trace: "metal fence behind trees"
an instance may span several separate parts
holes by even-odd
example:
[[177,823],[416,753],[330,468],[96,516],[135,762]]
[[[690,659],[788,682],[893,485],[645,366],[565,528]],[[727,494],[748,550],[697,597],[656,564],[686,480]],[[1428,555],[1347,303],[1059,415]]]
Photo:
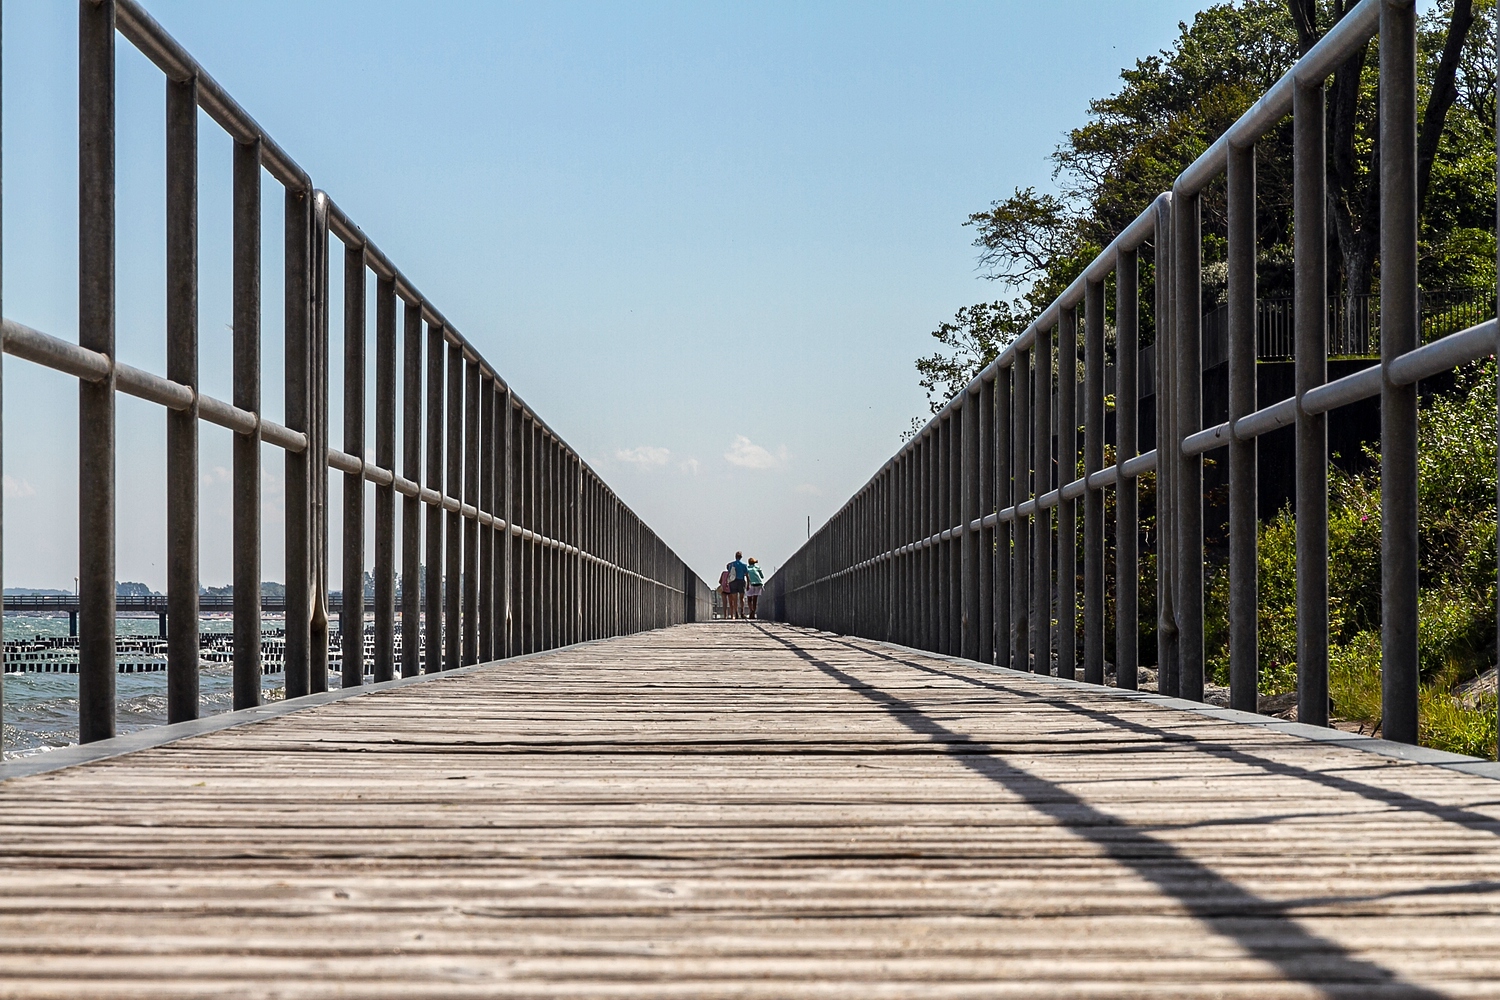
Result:
[[[196,718],[199,709],[198,420],[232,429],[234,707],[258,705],[261,695],[261,444],[285,449],[286,696],[292,698],[327,689],[330,625],[328,469],[343,475],[341,633],[364,633],[365,516],[374,518],[373,677],[378,680],[417,674],[420,632],[429,671],[708,617],[710,596],[705,585],[508,386],[478,351],[276,143],[134,0],[79,0],[79,327],[77,344],[4,320],[4,352],[79,378],[79,730],[84,743],[115,734],[116,390],[163,405],[167,415],[167,514],[168,718],[173,722]],[[115,361],[115,44],[117,30],[163,72],[166,90],[166,377]],[[198,391],[198,111],[200,107],[233,142],[233,400],[217,400]],[[264,171],[284,188],[285,424],[261,413],[261,184]],[[342,247],[344,355],[342,449],[330,444],[329,327],[336,304],[330,301],[331,234]],[[366,350],[375,351],[373,461],[366,454]],[[365,673],[361,642],[344,643],[342,684],[360,685]],[[366,282],[375,280],[373,344],[368,332]],[[405,640],[399,665],[393,656],[398,622]],[[366,510],[364,482],[374,483],[373,512]],[[402,565],[395,562],[398,495]],[[399,406],[404,435],[395,439]]]
[[[1380,353],[1380,304],[1379,295],[1359,294],[1328,297],[1328,356],[1332,358],[1378,357]],[[1474,325],[1496,315],[1494,293],[1462,290],[1419,291],[1421,339],[1423,344]],[[1257,360],[1291,360],[1294,356],[1295,311],[1293,298],[1261,298],[1257,303]],[[1223,303],[1205,313],[1203,335],[1206,367],[1215,351],[1223,351],[1228,339],[1228,305]]]
[[[1157,676],[1162,693],[1202,701],[1204,686],[1203,453],[1227,446],[1229,483],[1229,697],[1233,708],[1256,711],[1258,662],[1256,438],[1279,427],[1295,427],[1298,718],[1322,726],[1328,720],[1328,453],[1326,413],[1377,395],[1381,402],[1382,726],[1386,738],[1414,743],[1418,737],[1417,381],[1495,353],[1497,324],[1491,319],[1423,345],[1417,281],[1416,16],[1411,0],[1362,0],[1104,250],[1010,347],[947,405],[769,580],[761,606],[780,620],[882,639],[1012,667],[1106,682],[1106,489],[1116,489],[1116,684],[1136,687],[1139,574],[1138,476],[1156,470]],[[1337,64],[1377,34],[1379,43],[1380,364],[1330,383],[1324,86]],[[1261,408],[1256,399],[1257,318],[1254,145],[1289,112],[1294,132],[1294,397]],[[1229,420],[1203,428],[1201,360],[1203,339],[1201,192],[1221,176],[1227,186]],[[1147,244],[1155,259],[1157,451],[1137,454],[1138,253]],[[1116,447],[1113,464],[1105,464],[1105,282],[1115,277]],[[1082,453],[1074,422],[1051,427],[1054,373],[1082,364]],[[1075,413],[1075,379],[1058,379],[1056,413]],[[1082,554],[1076,551],[1078,502],[1083,506]],[[1082,603],[1075,581],[1082,561]]]

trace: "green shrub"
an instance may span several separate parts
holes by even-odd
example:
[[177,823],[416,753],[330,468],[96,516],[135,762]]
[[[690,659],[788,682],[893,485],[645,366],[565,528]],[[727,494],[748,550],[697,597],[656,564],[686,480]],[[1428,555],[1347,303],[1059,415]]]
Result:
[[[1496,750],[1496,706],[1494,696],[1476,703],[1457,699],[1452,691],[1496,662],[1496,366],[1493,359],[1459,371],[1453,391],[1431,395],[1419,411],[1419,567],[1420,737],[1423,745],[1494,758]],[[1329,583],[1330,689],[1337,717],[1378,725],[1380,720],[1381,528],[1378,453],[1371,449],[1372,468],[1354,474],[1332,466],[1329,472]],[[1296,690],[1296,628],[1295,517],[1285,508],[1259,528],[1259,688],[1264,696]],[[1227,683],[1227,567],[1216,566],[1205,581],[1205,638],[1210,674],[1218,683]]]
[[1493,695],[1480,700],[1475,707],[1467,707],[1449,692],[1432,685],[1424,685],[1421,691],[1420,704],[1419,740],[1422,745],[1442,750],[1490,759],[1495,759],[1497,734],[1497,703]]
[[1366,732],[1372,732],[1379,725],[1381,717],[1381,677],[1380,672],[1381,652],[1379,632],[1359,632],[1347,643],[1330,645],[1329,670],[1330,695],[1333,701],[1334,713],[1337,717],[1369,724]]

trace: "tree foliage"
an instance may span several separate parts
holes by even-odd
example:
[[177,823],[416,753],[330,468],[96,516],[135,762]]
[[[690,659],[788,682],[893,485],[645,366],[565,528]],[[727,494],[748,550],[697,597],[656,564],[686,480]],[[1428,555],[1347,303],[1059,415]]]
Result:
[[936,413],[1025,329],[1029,316],[1021,303],[995,301],[960,308],[952,320],[943,322],[931,334],[945,349],[920,359],[915,363],[921,376],[920,383],[927,394],[931,412]]
[[[1424,744],[1484,756],[1494,754],[1494,710],[1456,704],[1450,693],[1493,665],[1496,653],[1496,518],[1495,360],[1490,359],[1459,370],[1452,391],[1433,394],[1420,409],[1418,426],[1419,644]],[[1335,708],[1340,717],[1378,724],[1381,602],[1381,498],[1377,451],[1370,449],[1372,467],[1351,473],[1336,466],[1329,469],[1329,651]],[[1295,690],[1297,677],[1296,517],[1285,508],[1259,529],[1259,681],[1264,695]],[[1205,610],[1208,661],[1215,681],[1228,682],[1227,567],[1219,565],[1209,586]],[[1474,717],[1488,714],[1488,728],[1473,726]]]
[[[1122,70],[1118,92],[1090,101],[1082,124],[1069,131],[1052,154],[1056,195],[1025,186],[967,218],[981,271],[1016,296],[1008,314],[1019,330],[1075,278],[1093,257],[1292,66],[1296,59],[1354,6],[1354,0],[1237,0],[1212,4],[1180,27],[1173,45]],[[1419,267],[1424,289],[1493,287],[1495,276],[1494,212],[1495,0],[1442,0],[1420,20],[1418,43],[1418,123],[1423,205]],[[1336,69],[1327,93],[1330,294],[1370,292],[1378,281],[1378,45],[1371,42]],[[1289,116],[1263,137],[1256,147],[1257,227],[1260,295],[1290,295],[1292,251],[1292,137]],[[937,407],[976,369],[983,352],[969,351],[963,339],[946,337],[934,331],[945,351],[918,360],[919,374]],[[1216,305],[1223,295],[1226,219],[1222,181],[1203,192],[1205,307]],[[1153,262],[1149,246],[1142,251],[1143,345],[1155,335],[1149,295]]]

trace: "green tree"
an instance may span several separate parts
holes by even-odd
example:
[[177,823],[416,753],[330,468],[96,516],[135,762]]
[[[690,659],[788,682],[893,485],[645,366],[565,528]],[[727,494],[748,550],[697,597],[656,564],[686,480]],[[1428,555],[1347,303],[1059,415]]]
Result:
[[[1084,123],[1069,132],[1052,154],[1057,195],[1022,187],[967,219],[982,271],[1016,295],[1010,313],[1021,329],[1079,274],[1096,253],[1263,94],[1313,44],[1353,6],[1353,0],[1243,0],[1213,4],[1182,25],[1172,46],[1123,70],[1118,92],[1089,102]],[[1423,209],[1420,262],[1422,286],[1430,290],[1494,286],[1494,202],[1495,0],[1444,0],[1422,17],[1419,28],[1419,169]],[[1378,51],[1373,43],[1352,55],[1334,74],[1328,94],[1330,292],[1367,293],[1378,271]],[[1291,128],[1287,118],[1256,144],[1259,291],[1270,298],[1291,292]],[[1204,191],[1204,301],[1210,307],[1223,298],[1226,219],[1221,182]],[[1153,262],[1149,246],[1143,254],[1143,344],[1155,335],[1149,292]],[[922,380],[956,392],[956,385],[929,375],[943,366],[928,355],[917,364]],[[939,337],[955,365],[961,361],[962,346]]]
[[1023,304],[996,301],[960,308],[951,321],[944,322],[930,334],[946,349],[919,359],[916,364],[921,377],[920,383],[926,392],[931,412],[936,413],[1025,329],[1029,316]]

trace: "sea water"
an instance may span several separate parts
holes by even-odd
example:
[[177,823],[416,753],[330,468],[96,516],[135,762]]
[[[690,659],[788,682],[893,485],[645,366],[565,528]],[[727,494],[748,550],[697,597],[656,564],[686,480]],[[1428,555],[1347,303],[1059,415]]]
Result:
[[[3,682],[3,745],[5,758],[27,756],[78,742],[78,678],[76,674],[45,673],[6,673]],[[122,734],[167,723],[166,671],[117,674],[116,733]],[[200,717],[224,712],[232,709],[232,665],[214,664],[200,667]],[[18,641],[40,636],[67,636],[69,625],[68,616],[7,613],[4,617],[4,639]],[[117,634],[121,636],[158,636],[160,622],[154,613],[148,617],[118,617]],[[277,701],[284,697],[284,674],[263,674],[262,701]],[[204,634],[232,632],[232,618],[226,614],[201,617],[200,629]],[[285,627],[281,616],[263,618],[263,630],[267,632]],[[336,689],[340,683],[338,671],[330,671],[329,686]]]

